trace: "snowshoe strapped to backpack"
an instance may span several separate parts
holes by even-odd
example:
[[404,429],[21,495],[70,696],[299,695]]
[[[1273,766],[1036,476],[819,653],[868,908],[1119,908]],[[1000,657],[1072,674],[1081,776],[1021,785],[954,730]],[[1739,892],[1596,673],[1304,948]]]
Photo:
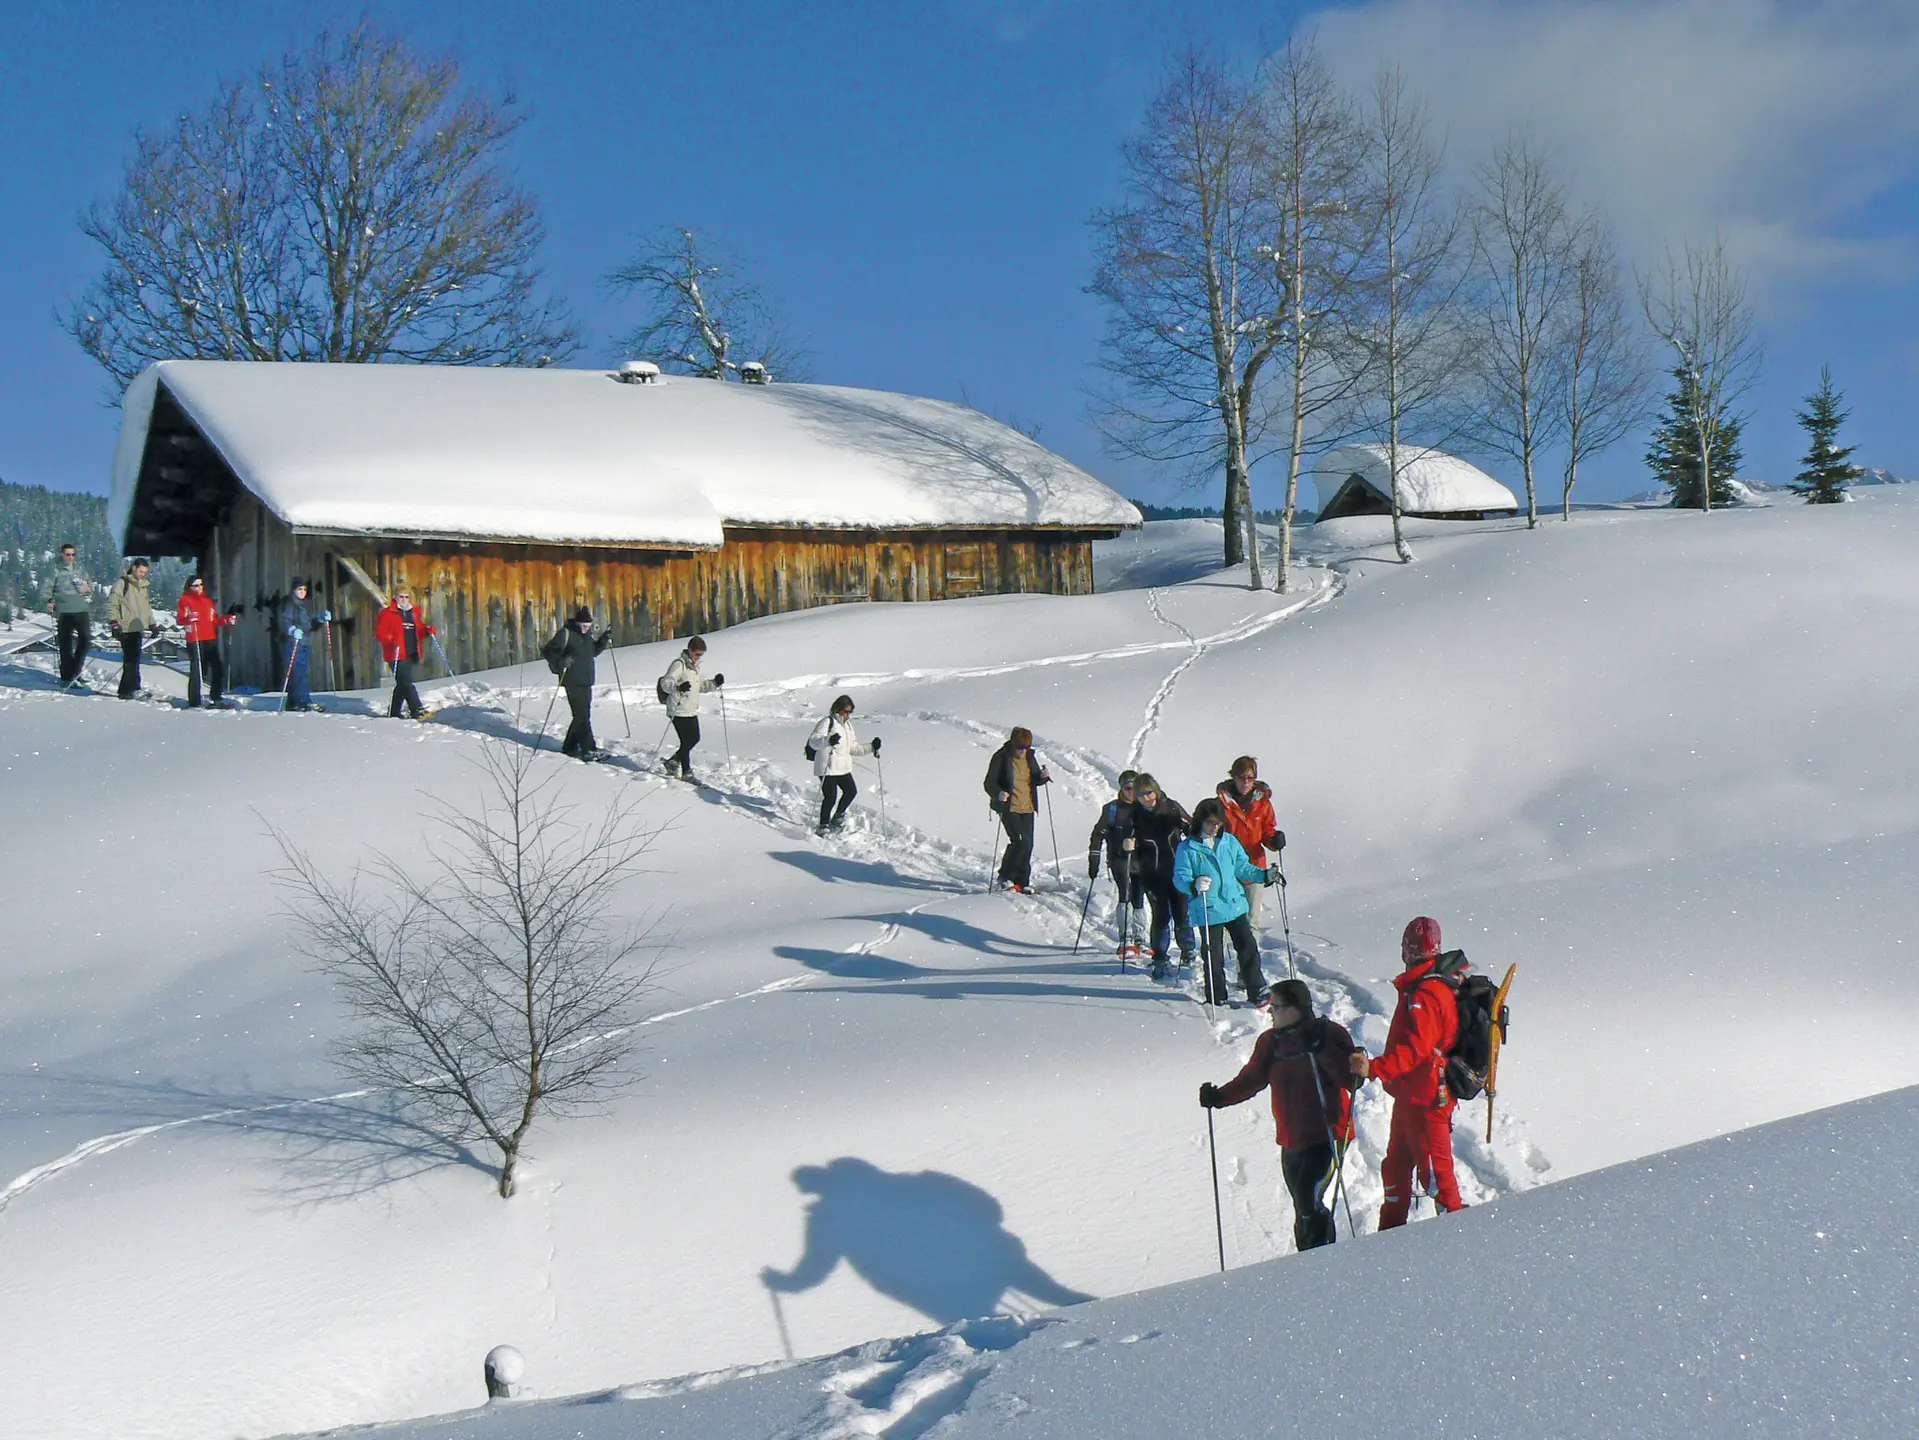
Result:
[[1483,1094],[1492,1057],[1495,1026],[1503,1045],[1509,1020],[1509,1007],[1502,1003],[1493,1012],[1499,989],[1490,978],[1471,973],[1470,963],[1462,950],[1444,951],[1433,964],[1432,976],[1446,984],[1454,995],[1458,1020],[1456,1040],[1446,1054],[1444,1081],[1454,1100],[1470,1101]]

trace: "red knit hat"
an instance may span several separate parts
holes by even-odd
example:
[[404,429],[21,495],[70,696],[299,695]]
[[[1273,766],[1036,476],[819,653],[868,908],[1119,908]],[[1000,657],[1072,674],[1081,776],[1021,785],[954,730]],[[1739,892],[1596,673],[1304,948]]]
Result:
[[1402,935],[1402,964],[1408,967],[1437,958],[1440,952],[1441,932],[1439,924],[1434,918],[1420,916],[1409,922]]

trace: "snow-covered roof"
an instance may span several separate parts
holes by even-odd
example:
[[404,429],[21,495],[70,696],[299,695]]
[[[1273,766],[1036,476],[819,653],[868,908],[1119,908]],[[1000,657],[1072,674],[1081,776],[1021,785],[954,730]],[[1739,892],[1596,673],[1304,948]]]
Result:
[[124,543],[146,457],[148,428],[161,384],[245,487],[295,531],[718,548],[723,526],[888,529],[963,527],[1127,527],[1141,523],[1135,507],[1089,474],[1009,427],[964,405],[877,391],[802,384],[751,386],[672,376],[647,384],[620,383],[609,371],[180,360],[150,366],[128,389],[108,511],[113,532]]
[[[1468,462],[1434,448],[1401,446],[1400,484],[1401,508],[1406,513],[1431,514],[1516,510],[1519,502],[1506,486]],[[1391,474],[1387,445],[1375,443],[1358,443],[1331,450],[1320,457],[1313,470],[1322,513],[1351,476],[1357,475],[1383,496],[1390,498]]]

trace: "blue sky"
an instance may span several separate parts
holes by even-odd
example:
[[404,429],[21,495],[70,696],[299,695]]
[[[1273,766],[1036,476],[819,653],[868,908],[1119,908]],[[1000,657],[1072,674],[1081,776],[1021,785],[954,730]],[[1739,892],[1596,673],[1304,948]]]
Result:
[[[1860,461],[1919,473],[1919,423],[1907,402],[1919,373],[1912,233],[1919,225],[1919,118],[1904,91],[1919,66],[1919,6],[1875,0],[1386,0],[1340,6],[949,0],[910,5],[681,4],[617,0],[583,6],[481,0],[353,5],[175,0],[165,6],[5,1],[0,43],[0,478],[103,491],[118,416],[105,402],[104,377],[54,319],[98,265],[74,220],[87,202],[114,190],[133,129],[203,105],[220,77],[246,74],[318,30],[366,14],[426,49],[453,49],[474,81],[511,87],[532,115],[513,150],[520,181],[544,204],[549,283],[578,314],[588,342],[575,364],[612,360],[629,315],[608,302],[599,280],[651,226],[704,226],[748,258],[814,356],[815,378],[960,399],[1019,424],[1132,495],[1179,499],[1166,477],[1107,455],[1085,413],[1103,316],[1089,295],[1091,211],[1116,199],[1118,147],[1139,116],[1167,54],[1190,35],[1250,60],[1302,18],[1317,25],[1333,63],[1356,83],[1391,59],[1425,90],[1458,172],[1511,125],[1526,124],[1563,155],[1580,197],[1608,211],[1629,257],[1646,264],[1668,243],[1721,230],[1751,269],[1769,359],[1748,426],[1748,472],[1785,479],[1801,451],[1790,410],[1828,361],[1852,401]],[[1591,499],[1645,488],[1631,441],[1589,472]]]

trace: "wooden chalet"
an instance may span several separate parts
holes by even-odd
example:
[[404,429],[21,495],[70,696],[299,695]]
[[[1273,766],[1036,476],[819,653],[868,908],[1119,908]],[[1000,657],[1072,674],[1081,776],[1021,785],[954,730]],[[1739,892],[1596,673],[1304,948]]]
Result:
[[[1517,514],[1518,500],[1506,486],[1463,459],[1429,447],[1401,446],[1399,485],[1402,515],[1411,518],[1473,520]],[[1331,450],[1316,464],[1314,476],[1320,499],[1317,521],[1362,515],[1391,515],[1392,482],[1388,447],[1377,443],[1359,443]]]
[[195,555],[219,605],[245,607],[228,648],[234,683],[273,689],[267,614],[298,576],[335,621],[312,670],[316,689],[376,686],[384,672],[372,625],[385,596],[404,584],[437,628],[453,673],[512,665],[533,657],[564,615],[584,603],[627,645],[719,628],[757,616],[845,601],[932,600],[993,593],[1092,591],[1091,541],[1140,524],[1137,509],[1092,477],[1015,431],[961,405],[880,392],[810,385],[745,385],[658,375],[648,366],[609,371],[174,361],[144,371],[127,393],[108,518],[124,553]]

